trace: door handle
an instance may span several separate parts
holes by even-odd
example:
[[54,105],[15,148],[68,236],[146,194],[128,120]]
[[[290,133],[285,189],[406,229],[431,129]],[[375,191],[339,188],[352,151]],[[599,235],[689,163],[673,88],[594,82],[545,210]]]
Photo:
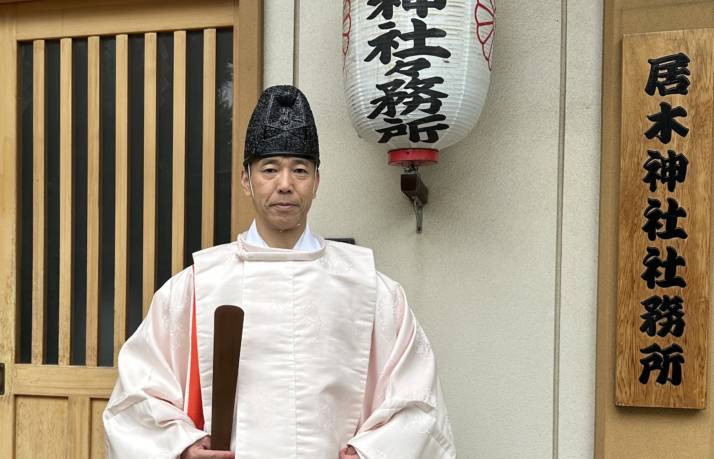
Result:
[[4,363],[0,363],[0,396],[4,395],[5,391],[5,367]]

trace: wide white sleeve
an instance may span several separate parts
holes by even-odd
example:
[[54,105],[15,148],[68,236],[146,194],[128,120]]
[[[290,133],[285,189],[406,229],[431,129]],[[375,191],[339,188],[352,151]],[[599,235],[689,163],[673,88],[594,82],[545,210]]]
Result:
[[380,274],[378,301],[372,343],[372,351],[361,423],[356,435],[347,443],[354,447],[362,459],[451,459],[456,457],[454,442],[437,372],[435,358],[426,335],[408,306],[403,288]]
[[147,316],[137,330],[126,342],[119,353],[118,364],[118,380],[103,415],[107,458],[177,458],[185,448],[206,435],[203,431],[196,429],[192,421],[183,411],[188,365],[190,338],[190,317],[193,289],[192,271],[188,269],[173,277],[155,294]]

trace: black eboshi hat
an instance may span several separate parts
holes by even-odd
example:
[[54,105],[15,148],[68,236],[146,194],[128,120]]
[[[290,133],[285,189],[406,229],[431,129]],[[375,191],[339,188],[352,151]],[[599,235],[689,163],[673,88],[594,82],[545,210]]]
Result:
[[303,157],[314,161],[316,168],[320,163],[319,154],[318,137],[313,115],[306,97],[299,89],[290,85],[279,85],[267,88],[261,95],[253,112],[247,129],[244,152],[244,167],[255,159],[280,155],[287,155]]

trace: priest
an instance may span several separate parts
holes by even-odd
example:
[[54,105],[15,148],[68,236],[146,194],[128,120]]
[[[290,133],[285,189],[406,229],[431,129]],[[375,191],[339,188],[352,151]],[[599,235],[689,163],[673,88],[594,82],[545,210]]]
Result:
[[[241,179],[243,192],[252,199],[256,215],[251,227],[234,242],[193,253],[193,265],[171,278],[156,292],[145,320],[119,352],[118,381],[103,416],[109,458],[191,458],[420,459],[456,458],[433,352],[425,335],[409,307],[402,286],[376,270],[370,249],[326,240],[312,233],[306,219],[319,185],[319,153],[317,131],[307,98],[293,86],[276,86],[264,90],[248,126]],[[210,445],[214,310],[224,304],[241,306],[245,314],[236,396],[231,451],[213,451]]]

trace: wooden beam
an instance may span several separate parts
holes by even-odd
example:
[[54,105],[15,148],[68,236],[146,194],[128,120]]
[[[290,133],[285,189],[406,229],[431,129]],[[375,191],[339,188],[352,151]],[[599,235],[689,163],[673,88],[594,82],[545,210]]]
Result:
[[45,43],[42,39],[33,42],[33,202],[33,265],[32,306],[32,362],[36,364],[43,363],[45,345],[46,273],[46,245],[45,214],[46,204],[45,193],[46,187],[45,164]]
[[72,331],[72,279],[73,265],[72,261],[73,243],[73,195],[72,108],[72,38],[65,38],[60,41],[60,197],[60,255],[59,316],[58,354],[58,364],[67,366],[70,362],[70,354]]
[[169,9],[164,1],[100,2],[92,2],[91,8],[87,8],[87,3],[66,1],[60,2],[32,2],[17,6],[17,32],[18,40],[59,38],[70,36],[74,37],[100,35],[108,35],[194,29],[210,27],[227,27],[233,24],[233,2],[229,0],[203,0],[199,2],[187,0],[174,0]]
[[172,274],[176,274],[184,268],[184,243],[185,187],[185,140],[186,136],[185,115],[186,93],[186,31],[175,31],[174,36],[173,114],[173,147],[172,162],[173,168],[172,191]]
[[201,228],[202,242],[202,248],[211,247],[214,242],[214,222],[215,214],[214,210],[215,196],[215,104],[216,72],[216,29],[205,29],[204,34],[203,73],[203,144],[202,153],[203,157],[202,168],[202,224]]
[[157,33],[146,33],[145,38],[144,95],[144,178],[143,187],[144,191],[143,224],[143,279],[142,283],[143,317],[147,314],[155,287],[156,257],[156,126],[157,119],[156,102],[157,78]]
[[68,436],[67,442],[68,452],[67,458],[89,459],[90,455],[90,427],[91,421],[90,402],[90,398],[86,396],[70,396],[68,399]]
[[242,194],[239,178],[243,160],[243,147],[245,140],[245,133],[253,110],[263,89],[263,40],[262,36],[263,26],[263,1],[239,2],[235,0],[235,20],[233,32],[234,41],[233,46],[233,116],[231,194],[231,236],[234,240],[240,231],[246,231],[253,218],[254,213],[251,200]]
[[100,127],[99,123],[100,113],[99,103],[100,97],[99,90],[100,68],[100,49],[99,36],[88,37],[88,99],[87,122],[88,126],[87,153],[87,287],[86,314],[86,365],[91,367],[98,365],[98,341],[100,294],[99,288],[100,268],[99,256],[100,226],[100,170],[101,164],[100,141]]
[[[20,259],[18,255],[22,237],[32,237],[32,235],[20,235],[18,229],[19,214],[22,207],[22,197],[18,195],[18,190],[21,164],[18,152],[18,111],[15,103],[7,102],[0,105],[0,149],[3,159],[0,163],[0,261],[0,283],[3,287],[0,296],[0,324],[3,324],[3,330],[0,334],[0,362],[4,362],[6,372],[11,372],[19,352],[19,343],[17,331],[19,326],[18,296],[19,264]],[[18,95],[17,69],[18,65],[18,48],[15,36],[14,7],[0,7],[0,87],[0,101],[15,101]],[[6,395],[14,393],[14,382],[12,378],[6,378],[5,385],[6,396],[0,396],[0,451],[15,451],[15,398]]]
[[116,53],[115,134],[115,150],[116,160],[115,175],[116,179],[115,212],[115,261],[114,284],[114,364],[117,364],[119,351],[125,340],[126,330],[127,273],[128,263],[128,210],[129,188],[128,125],[128,38],[126,34],[116,35]]
[[27,364],[16,364],[12,376],[16,380],[14,395],[51,396],[62,397],[75,396],[87,396],[93,398],[109,398],[117,379],[117,370],[109,367],[99,367],[91,368],[76,366],[55,366]]

